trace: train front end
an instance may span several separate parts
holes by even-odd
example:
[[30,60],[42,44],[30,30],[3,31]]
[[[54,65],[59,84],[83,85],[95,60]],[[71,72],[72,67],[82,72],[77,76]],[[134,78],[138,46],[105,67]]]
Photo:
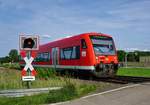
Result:
[[118,62],[117,53],[114,42],[111,36],[103,35],[92,35],[94,36],[90,36],[90,38],[91,40],[94,53],[95,63],[95,71],[94,69],[93,74],[97,77],[111,77],[115,76],[116,72],[117,74],[118,66]]

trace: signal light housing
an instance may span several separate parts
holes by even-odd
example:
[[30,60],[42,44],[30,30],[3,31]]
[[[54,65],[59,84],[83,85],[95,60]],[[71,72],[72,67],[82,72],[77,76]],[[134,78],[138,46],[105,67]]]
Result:
[[39,36],[30,36],[20,35],[19,42],[20,42],[19,47],[20,45],[20,50],[38,50],[39,48]]

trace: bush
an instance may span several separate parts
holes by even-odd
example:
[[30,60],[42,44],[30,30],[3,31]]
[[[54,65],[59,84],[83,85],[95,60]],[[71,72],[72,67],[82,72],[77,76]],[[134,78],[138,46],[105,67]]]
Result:
[[51,78],[55,78],[56,77],[56,73],[54,69],[50,68],[47,68],[43,67],[45,68],[37,67],[35,68],[38,74],[37,76],[40,78],[46,79]]
[[53,103],[65,101],[77,98],[78,97],[84,96],[85,95],[91,92],[96,90],[96,85],[88,84],[84,83],[80,84],[82,83],[77,83],[77,80],[76,82],[71,80],[71,79],[66,77],[64,80],[66,83],[66,84],[62,89],[54,91],[50,91],[48,96],[47,101],[49,103]]
[[69,84],[65,86],[62,88],[63,89],[52,91],[50,91],[48,97],[47,96],[47,101],[48,103],[52,103],[64,101],[70,100],[78,96],[76,88],[74,84]]
[[96,85],[94,85],[82,84],[81,86],[80,84],[77,90],[79,91],[77,91],[79,95],[80,93],[80,96],[82,96],[92,91],[96,90]]
[[17,63],[2,63],[4,64],[0,64],[1,67],[3,67],[11,69],[19,69],[20,70],[21,69],[19,64]]

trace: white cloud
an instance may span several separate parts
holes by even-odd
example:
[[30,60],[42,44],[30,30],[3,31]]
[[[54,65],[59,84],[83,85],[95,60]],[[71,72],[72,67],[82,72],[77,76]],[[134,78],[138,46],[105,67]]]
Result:
[[128,52],[141,51],[150,51],[150,49],[140,48],[124,48],[123,50],[127,51]]
[[132,51],[130,52],[137,50],[141,50],[138,48],[125,48],[124,50],[128,51]]
[[49,35],[40,35],[40,37],[45,38],[51,38],[53,36]]

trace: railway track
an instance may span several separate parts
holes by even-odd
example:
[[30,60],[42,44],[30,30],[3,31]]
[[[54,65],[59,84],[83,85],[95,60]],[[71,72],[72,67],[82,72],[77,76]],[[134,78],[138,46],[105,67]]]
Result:
[[70,73],[66,74],[70,76],[68,77],[78,78],[82,80],[93,81],[98,81],[96,82],[100,81],[105,82],[116,83],[120,84],[135,83],[150,82],[150,77],[144,77],[130,76],[121,76],[107,77],[101,77],[103,78],[96,77],[92,75],[89,73],[90,74],[86,73],[88,74],[83,73],[79,73],[73,74],[75,73],[72,74]]
[[128,76],[117,76],[113,78],[115,79],[124,81],[136,83],[145,82],[150,82],[150,77],[142,77]]
[[121,84],[134,83],[139,83],[146,82],[150,82],[150,77],[140,77],[126,76],[115,76],[115,77],[101,78],[94,78],[93,80],[107,82],[109,82]]
[[81,75],[77,74],[79,75],[72,75],[68,77],[78,78],[77,77],[82,80],[90,81],[94,81],[99,82],[97,81],[105,82],[116,83],[120,84],[135,83],[150,82],[150,77],[144,77],[130,76],[121,76],[107,77],[102,77],[102,78],[91,76],[93,75]]

